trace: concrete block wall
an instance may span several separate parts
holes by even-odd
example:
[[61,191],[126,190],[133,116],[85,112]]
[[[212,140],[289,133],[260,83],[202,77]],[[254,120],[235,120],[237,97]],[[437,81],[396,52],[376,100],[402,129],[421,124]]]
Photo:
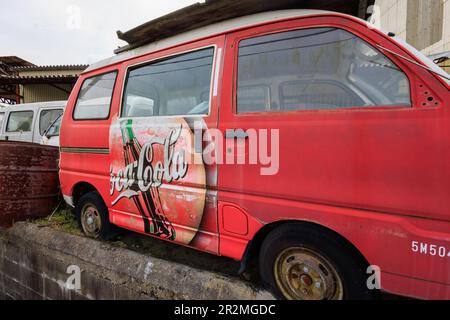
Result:
[[[450,0],[376,0],[375,5],[379,7],[380,11],[380,26],[385,30],[393,32],[423,52],[424,54],[429,55],[446,51],[450,51]],[[450,73],[450,67],[445,70]]]
[[[19,223],[9,230],[0,230],[0,299],[55,300],[77,300],[81,299],[116,300],[181,299],[194,300],[198,299],[217,300],[245,300],[274,299],[269,292],[257,289],[246,282],[211,272],[190,267],[130,251],[126,249],[114,247],[109,244],[67,234],[27,223]],[[81,287],[76,290],[69,290],[66,284],[72,273],[68,273],[69,266],[78,266],[81,272]]]

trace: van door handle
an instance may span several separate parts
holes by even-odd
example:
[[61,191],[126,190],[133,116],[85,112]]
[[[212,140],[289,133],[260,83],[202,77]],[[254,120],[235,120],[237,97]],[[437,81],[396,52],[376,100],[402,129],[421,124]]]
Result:
[[237,129],[235,130],[227,130],[226,133],[226,139],[240,139],[238,140],[248,139],[249,137],[248,133],[247,133],[242,129]]

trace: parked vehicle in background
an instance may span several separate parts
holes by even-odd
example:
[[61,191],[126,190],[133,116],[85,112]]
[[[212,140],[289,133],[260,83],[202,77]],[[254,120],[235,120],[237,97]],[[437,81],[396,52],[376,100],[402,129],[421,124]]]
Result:
[[0,129],[2,126],[3,120],[7,109],[6,109],[9,105],[2,103],[0,103]]
[[67,101],[58,101],[54,102],[48,102],[14,105],[0,109],[0,140],[30,142],[40,144],[45,132],[48,128],[59,116],[63,114]]
[[0,109],[0,128],[1,128],[3,123],[6,111],[6,107],[2,109]]
[[[129,51],[93,65],[79,77],[62,120],[60,178],[62,192],[67,203],[74,206],[81,228],[88,237],[110,239],[119,227],[241,261],[244,269],[248,263],[257,263],[262,281],[281,298],[303,300],[372,298],[376,288],[395,294],[424,299],[450,299],[450,84],[445,73],[431,61],[411,47],[351,16],[331,12],[291,10],[242,17],[174,36]],[[204,156],[211,153],[214,161]]]

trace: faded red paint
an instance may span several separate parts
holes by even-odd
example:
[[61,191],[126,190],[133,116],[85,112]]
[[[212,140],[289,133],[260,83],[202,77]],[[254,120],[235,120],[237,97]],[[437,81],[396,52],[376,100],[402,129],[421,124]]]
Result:
[[[237,42],[248,37],[307,27],[336,27],[357,35],[374,46],[379,45],[411,59],[418,60],[409,51],[379,31],[369,29],[359,20],[340,14],[325,13],[314,16],[268,23],[229,32],[137,57],[83,74],[76,85],[69,101],[61,131],[61,145],[65,147],[114,149],[118,141],[111,144],[110,127],[119,114],[124,80],[128,66],[211,45],[224,51],[224,59],[214,68],[220,68],[218,88],[219,95],[211,100],[211,113],[205,120],[207,128],[217,128],[224,132],[228,129],[280,129],[280,172],[274,177],[260,176],[259,167],[244,165],[240,167],[224,165],[206,167],[207,191],[202,221],[198,229],[190,227],[174,216],[172,222],[179,229],[186,228],[197,233],[192,242],[186,243],[186,237],[177,243],[241,260],[248,244],[265,225],[285,221],[306,221],[320,225],[336,232],[356,247],[369,263],[382,267],[383,290],[416,298],[450,299],[450,258],[414,252],[412,245],[417,242],[450,248],[450,95],[448,85],[426,70],[388,53],[384,53],[408,76],[411,86],[412,107],[350,109],[337,112],[307,111],[274,114],[269,118],[260,114],[241,116],[236,115],[236,94]],[[111,221],[122,227],[142,233],[142,224],[129,214],[134,210],[129,202],[122,203],[118,209],[111,206],[110,187],[110,164],[117,160],[114,155],[77,154],[62,151],[60,176],[64,195],[71,197],[77,183],[86,182],[97,188],[110,209]],[[110,71],[118,71],[109,119],[100,121],[74,121],[71,114],[84,79]],[[173,206],[186,213],[186,202],[180,201]],[[426,100],[433,96],[433,106]],[[359,143],[362,136],[366,143]],[[233,219],[239,223],[233,227]]]
[[8,227],[14,222],[21,221],[31,218],[42,217],[46,216],[54,209],[57,204],[59,192],[58,167],[59,152],[58,148],[44,146],[28,143],[0,141],[0,226]]

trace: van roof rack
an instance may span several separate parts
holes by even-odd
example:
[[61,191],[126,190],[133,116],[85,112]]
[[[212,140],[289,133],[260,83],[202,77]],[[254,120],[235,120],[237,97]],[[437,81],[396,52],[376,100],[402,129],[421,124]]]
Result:
[[116,54],[136,48],[140,46],[215,23],[252,14],[276,10],[295,9],[315,9],[333,11],[350,14],[362,18],[367,18],[367,10],[369,6],[374,4],[374,0],[280,0],[272,1],[250,0],[207,0],[203,3],[197,3],[153,20],[136,27],[126,32],[117,31],[118,38],[129,44],[115,50]]

